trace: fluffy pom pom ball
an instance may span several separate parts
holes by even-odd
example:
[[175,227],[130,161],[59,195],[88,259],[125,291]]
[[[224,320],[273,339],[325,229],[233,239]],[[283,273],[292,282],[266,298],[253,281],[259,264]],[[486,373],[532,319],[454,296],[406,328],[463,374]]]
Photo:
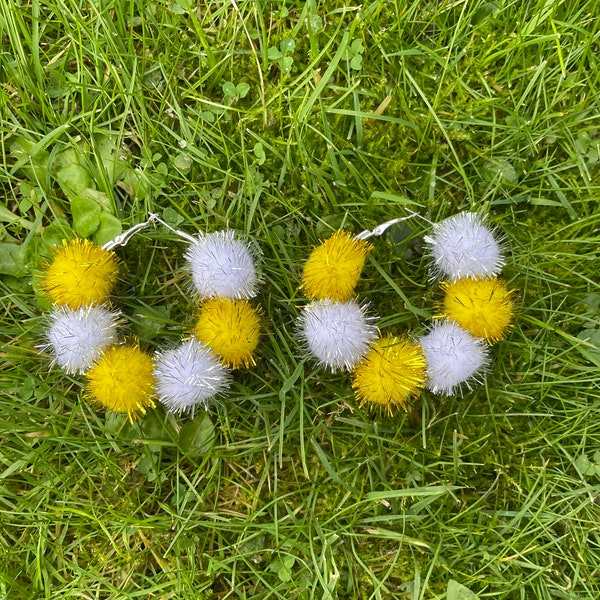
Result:
[[488,362],[488,348],[481,339],[476,338],[462,328],[455,322],[443,321],[435,324],[429,333],[420,338],[420,342],[427,365],[427,387],[434,393],[448,396],[454,394],[463,382],[469,387],[470,380],[477,377]]
[[220,297],[234,299],[249,298],[255,295],[258,281],[254,258],[252,252],[247,244],[236,238],[234,231],[219,231],[210,234],[200,235],[196,243],[190,245],[185,255],[191,274],[194,286],[202,298],[209,298]]
[[66,307],[55,308],[50,315],[50,326],[47,332],[47,343],[42,347],[54,354],[54,362],[69,373],[82,373],[89,369],[103,350],[117,343],[117,328],[119,320],[119,313],[111,311],[104,307],[87,306],[73,310]]
[[196,407],[201,406],[207,410],[209,400],[225,391],[229,384],[228,370],[218,359],[211,350],[192,337],[176,348],[162,352],[156,357],[154,374],[156,381],[156,389],[158,398],[168,411],[176,414],[189,413],[193,414]]
[[52,262],[46,267],[45,272],[41,280],[41,287],[49,296],[56,305],[77,309],[83,306],[92,305],[98,305],[106,302],[117,280],[119,262],[114,252],[106,250],[88,240],[76,239],[70,242],[64,241],[62,247],[56,250]]
[[334,371],[341,370],[351,370],[364,358],[377,334],[377,328],[373,323],[374,319],[366,315],[365,307],[353,301],[341,303],[328,300],[322,300],[306,306],[302,311],[299,318],[300,334],[304,341],[307,350],[318,360],[320,364]]
[[456,322],[463,328],[476,337],[483,338],[489,343],[494,343],[504,338],[510,327],[514,314],[514,307],[511,297],[514,291],[508,290],[505,284],[496,278],[475,279],[466,278],[451,282],[443,282],[441,286],[445,293],[441,308],[442,315]]
[[153,408],[155,405],[152,399],[155,392],[155,382],[153,374],[154,366],[151,356],[145,353],[137,346],[123,345],[125,346],[113,346],[103,352],[92,368],[85,374],[87,381],[86,397],[90,403],[102,406],[119,413],[126,413],[131,423],[145,413],[147,408]]
[[387,335],[375,342],[364,359],[355,369],[352,374],[352,385],[361,405],[368,404],[374,409],[382,409],[391,415],[394,408],[405,408],[406,404],[410,397],[418,393],[425,386],[426,361],[420,346],[414,342],[406,339],[402,340],[392,335]]
[[444,277],[453,281],[465,277],[477,278],[494,276],[499,273],[504,263],[502,252],[500,246],[491,229],[486,226],[478,215],[474,213],[464,212],[453,216],[433,225],[433,234],[424,238],[430,246],[430,253],[432,257],[432,270],[435,277]]
[[305,264],[302,279],[303,290],[307,298],[311,300],[319,300],[328,299],[341,302],[347,301],[353,294],[365,262],[366,257],[372,246],[368,242],[355,238],[346,231],[340,230],[334,233],[319,246],[313,250]]
[[256,365],[254,355],[257,347],[260,334],[260,316],[256,309],[246,300],[235,300],[218,297],[203,303],[201,312],[194,330],[195,336],[218,355],[224,364],[233,368],[246,367]]

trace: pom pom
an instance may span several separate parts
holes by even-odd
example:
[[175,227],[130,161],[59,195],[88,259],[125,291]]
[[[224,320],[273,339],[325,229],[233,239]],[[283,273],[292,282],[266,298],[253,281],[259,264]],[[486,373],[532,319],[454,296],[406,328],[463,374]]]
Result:
[[488,349],[482,340],[474,337],[455,323],[446,321],[435,324],[432,330],[419,340],[427,363],[427,386],[434,394],[451,395],[464,383],[469,387],[470,380],[477,377],[488,362]]
[[409,340],[403,340],[389,334],[375,342],[364,359],[355,369],[352,374],[352,385],[360,402],[361,406],[367,403],[373,408],[381,408],[391,415],[394,408],[404,409],[409,398],[414,395],[418,394],[425,384],[426,364],[424,355],[419,345]]
[[63,241],[63,246],[57,250],[51,263],[47,266],[46,271],[41,280],[41,287],[50,297],[56,305],[77,309],[83,306],[101,304],[107,301],[117,279],[119,263],[114,252],[106,250],[88,240],[76,239],[70,242]]
[[119,318],[119,313],[111,311],[104,307],[87,306],[74,310],[64,307],[55,308],[50,316],[50,325],[47,335],[48,343],[43,346],[45,350],[50,351],[55,355],[54,362],[69,373],[82,373],[90,368],[95,360],[99,358],[101,351],[117,343],[117,329]]
[[169,412],[178,414],[191,412],[192,417],[196,406],[201,406],[207,410],[209,400],[215,396],[224,392],[228,385],[228,370],[217,358],[210,349],[204,346],[197,340],[192,338],[174,349],[165,351],[156,357],[154,376],[156,380],[156,390],[159,399]]
[[103,352],[98,360],[90,370],[86,373],[87,385],[86,397],[92,404],[96,404],[119,413],[126,413],[131,422],[146,413],[146,409],[155,407],[152,397],[155,391],[155,383],[153,375],[153,362],[151,357],[142,351],[137,346],[114,346]]
[[233,368],[246,367],[255,365],[254,354],[257,348],[260,332],[260,315],[247,300],[234,300],[221,297],[205,301],[202,305],[202,310],[194,330],[194,335],[221,358],[224,364]]
[[347,301],[353,294],[365,262],[366,257],[372,246],[366,241],[356,239],[343,230],[339,230],[313,250],[305,264],[302,279],[304,294],[311,300],[319,300],[328,299],[341,302]]
[[451,282],[444,282],[440,285],[446,294],[441,307],[442,315],[456,322],[463,328],[476,337],[483,338],[489,343],[494,343],[504,338],[510,327],[514,314],[514,309],[511,297],[515,290],[508,290],[504,283],[495,278],[477,279],[466,278]]
[[320,364],[329,368],[334,372],[341,369],[352,370],[366,354],[377,333],[373,318],[366,316],[365,307],[353,301],[343,303],[326,300],[322,300],[305,307],[302,311],[299,319],[300,333],[305,343],[307,350],[318,360]]
[[221,297],[235,299],[254,297],[257,284],[257,275],[253,256],[248,245],[236,238],[233,231],[221,231],[199,236],[197,243],[190,245],[185,255],[191,272],[193,282],[195,287],[202,298],[208,298]]
[[433,235],[423,238],[431,246],[430,252],[433,259],[432,268],[435,277],[444,277],[453,281],[461,278],[468,277],[474,278],[495,276],[499,273],[504,263],[501,249],[491,230],[483,222],[477,214],[465,212],[453,216],[433,225]]

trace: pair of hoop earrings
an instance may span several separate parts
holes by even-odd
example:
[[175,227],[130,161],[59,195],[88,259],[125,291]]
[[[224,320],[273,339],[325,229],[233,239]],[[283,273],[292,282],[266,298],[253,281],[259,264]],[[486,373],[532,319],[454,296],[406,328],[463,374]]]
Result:
[[[231,231],[222,231],[194,237],[174,228],[152,213],[148,220],[135,226],[102,247],[87,240],[75,239],[59,248],[41,278],[41,287],[53,302],[44,348],[53,355],[53,362],[70,374],[84,374],[86,381],[86,398],[93,404],[127,415],[132,422],[155,406],[154,398],[158,398],[168,411],[178,414],[193,413],[197,406],[207,407],[209,402],[227,390],[233,369],[254,365],[260,332],[260,312],[249,301],[257,292],[259,279],[253,247],[239,238]],[[113,249],[126,245],[133,236],[150,225],[159,223],[189,243],[185,258],[199,305],[200,311],[191,335],[176,347],[151,355],[141,350],[137,340],[120,341],[118,332],[122,322],[122,314],[110,305],[110,296],[118,280],[120,263]]]
[[[237,237],[231,230],[193,236],[173,228],[153,213],[148,220],[135,226],[102,247],[81,239],[63,243],[46,269],[40,284],[54,302],[44,347],[54,355],[54,362],[69,373],[84,373],[86,380],[86,398],[93,404],[128,415],[133,421],[155,406],[155,397],[171,412],[178,414],[192,413],[226,392],[231,378],[231,369],[253,366],[259,339],[261,314],[250,302],[260,283],[253,246]],[[367,305],[356,300],[356,287],[372,245],[366,240],[384,233],[391,225],[420,215],[410,212],[409,216],[392,220],[354,236],[343,230],[337,231],[313,250],[303,267],[302,288],[310,303],[301,310],[298,326],[306,353],[331,371],[350,370],[353,388],[360,403],[392,413],[395,408],[402,408],[426,387],[436,394],[449,395],[479,379],[489,360],[489,345],[505,337],[514,315],[513,292],[497,277],[504,263],[502,248],[495,234],[475,213],[461,213],[432,226],[432,234],[425,237],[431,261],[431,281],[440,281],[444,295],[429,331],[418,337],[381,335]],[[184,256],[201,308],[191,335],[177,347],[149,355],[140,349],[138,340],[120,342],[118,333],[123,315],[111,307],[110,296],[117,282],[120,263],[114,251],[151,224],[159,223],[190,244]]]
[[448,396],[478,380],[489,361],[489,345],[504,338],[510,327],[514,315],[513,292],[497,277],[504,263],[502,248],[494,232],[475,213],[460,213],[432,226],[432,234],[424,238],[429,248],[431,281],[440,281],[444,299],[438,304],[434,322],[428,332],[415,338],[390,334],[380,335],[375,324],[378,318],[369,314],[367,305],[357,300],[355,290],[367,256],[373,247],[366,239],[382,233],[393,224],[419,215],[412,213],[407,217],[386,222],[375,229],[354,236],[340,229],[313,250],[304,266],[302,287],[310,303],[303,309],[299,318],[299,328],[307,353],[331,371],[345,370],[351,372],[352,386],[360,403],[391,413],[397,408],[403,408],[426,387],[434,393]]

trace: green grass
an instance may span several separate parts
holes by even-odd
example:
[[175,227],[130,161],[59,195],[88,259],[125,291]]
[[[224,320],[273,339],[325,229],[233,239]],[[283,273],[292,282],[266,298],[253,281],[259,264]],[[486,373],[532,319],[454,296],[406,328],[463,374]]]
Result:
[[[1,237],[0,554],[0,598],[381,598],[457,600],[447,583],[453,579],[484,599],[584,600],[600,597],[600,352],[586,337],[600,346],[598,264],[600,233],[600,30],[596,1],[401,2],[228,2],[184,0],[6,0],[0,4]],[[136,427],[92,410],[82,399],[83,381],[50,368],[38,351],[49,304],[34,283],[52,244],[75,231],[102,241],[146,217],[153,210],[187,233],[231,227],[255,237],[263,252],[261,304],[266,326],[258,367],[236,374],[229,400],[193,421],[169,417],[159,408]],[[320,236],[342,225],[357,232],[404,213],[405,206],[434,221],[467,209],[485,212],[506,238],[507,262],[503,275],[519,292],[519,316],[508,339],[496,345],[485,385],[446,400],[424,392],[408,413],[384,418],[357,407],[346,375],[329,375],[301,358],[293,325],[303,301],[298,268]],[[175,344],[192,323],[194,307],[183,266],[184,245],[162,229],[144,232],[118,253],[127,271],[114,302],[129,316],[131,330],[148,350]],[[428,226],[417,219],[377,240],[358,291],[382,317],[381,331],[419,333],[427,327],[438,291],[428,281],[421,240]]]

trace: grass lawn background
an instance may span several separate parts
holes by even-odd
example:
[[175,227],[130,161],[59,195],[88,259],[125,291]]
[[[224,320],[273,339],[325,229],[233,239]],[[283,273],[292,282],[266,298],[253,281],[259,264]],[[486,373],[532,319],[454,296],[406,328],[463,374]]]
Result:
[[[475,597],[505,599],[590,599],[600,597],[600,292],[598,284],[600,125],[599,10],[593,1],[290,2],[163,0],[5,0],[0,3],[1,282],[0,598],[381,598],[462,600]],[[262,251],[264,331],[258,367],[237,372],[228,400],[193,419],[167,417],[160,408],[132,427],[123,418],[97,413],[82,400],[83,380],[54,370],[38,351],[49,305],[35,281],[54,243],[75,233],[103,242],[146,217],[152,210],[186,233],[232,228],[254,237]],[[447,399],[423,393],[406,414],[380,415],[358,408],[346,374],[328,374],[301,356],[293,324],[305,301],[299,288],[300,266],[313,245],[339,226],[357,232],[403,214],[406,206],[434,222],[466,209],[485,213],[506,239],[507,263],[502,275],[518,292],[518,319],[508,339],[494,346],[485,385]],[[162,228],[146,231],[118,252],[125,269],[114,303],[128,316],[129,329],[148,351],[176,344],[193,322],[195,307],[182,257],[186,246]],[[428,328],[440,293],[428,280],[422,239],[430,230],[423,220],[414,220],[376,239],[358,294],[381,316],[380,331],[419,334]]]

